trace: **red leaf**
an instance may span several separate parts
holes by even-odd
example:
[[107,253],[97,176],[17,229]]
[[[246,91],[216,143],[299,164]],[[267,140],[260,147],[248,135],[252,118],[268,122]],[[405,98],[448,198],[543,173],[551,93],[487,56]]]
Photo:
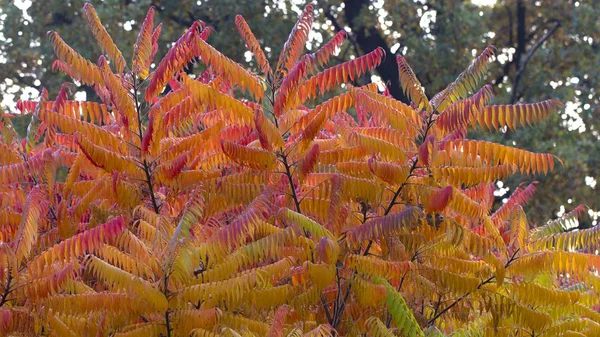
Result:
[[426,212],[431,213],[438,213],[444,210],[452,198],[453,190],[452,186],[446,186],[445,188],[437,189],[433,190],[431,194],[430,194],[428,198],[423,198],[422,203]]

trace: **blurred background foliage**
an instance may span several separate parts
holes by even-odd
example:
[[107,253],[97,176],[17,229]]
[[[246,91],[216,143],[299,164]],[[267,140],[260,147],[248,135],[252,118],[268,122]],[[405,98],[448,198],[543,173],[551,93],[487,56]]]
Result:
[[[307,49],[314,50],[340,29],[349,32],[349,41],[341,48],[336,62],[359,56],[381,45],[389,56],[372,76],[388,83],[390,92],[398,99],[407,101],[399,89],[396,64],[393,55],[400,53],[406,57],[430,96],[442,89],[470,64],[473,58],[490,43],[499,48],[486,80],[494,86],[496,104],[538,101],[553,97],[567,104],[564,110],[539,127],[493,134],[476,132],[469,137],[482,137],[539,152],[552,152],[564,160],[564,165],[547,176],[514,178],[497,184],[497,200],[499,204],[521,181],[539,180],[537,197],[527,207],[529,219],[537,224],[556,217],[580,204],[587,204],[591,209],[579,227],[589,227],[597,224],[600,207],[600,110],[598,92],[600,76],[600,1],[548,0],[539,1],[519,0],[320,0],[315,2],[318,13]],[[158,55],[164,55],[171,45],[194,20],[201,19],[215,30],[208,41],[227,56],[251,68],[255,66],[234,26],[235,14],[242,14],[265,49],[268,56],[274,63],[305,1],[274,0],[91,0],[101,19],[126,57],[130,58],[139,27],[150,5],[157,7],[157,20],[163,24]],[[55,29],[75,50],[94,61],[100,52],[82,16],[82,0],[0,0],[0,99],[3,111],[16,113],[15,102],[19,99],[36,99],[43,85],[53,96],[68,78],[52,71],[53,52],[45,33]],[[79,86],[75,99],[94,99],[92,89]],[[13,119],[18,129],[24,131],[31,117],[24,116]]]

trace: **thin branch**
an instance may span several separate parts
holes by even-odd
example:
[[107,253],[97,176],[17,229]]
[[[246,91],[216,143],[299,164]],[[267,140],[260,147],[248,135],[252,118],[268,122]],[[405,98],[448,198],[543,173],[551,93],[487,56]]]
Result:
[[[408,273],[408,271],[406,271],[403,275],[397,288],[397,292],[401,292],[400,291],[405,280],[405,278]],[[387,328],[389,328],[391,324],[392,317],[390,312],[388,311],[386,315],[386,322],[385,324]]]
[[336,268],[336,279],[337,291],[337,295],[334,302],[334,310],[333,315],[332,326],[335,327],[337,326],[337,323],[340,319],[340,312],[341,306],[343,306],[344,305],[340,303],[341,301],[340,293],[342,292],[341,285],[341,281],[338,268]]
[[[336,304],[334,307],[334,316],[333,321],[329,321],[333,328],[336,329],[340,322],[346,307],[346,302],[349,297],[352,286],[351,284],[348,284],[343,300],[339,302],[339,297],[341,293],[340,279],[337,268],[336,270],[336,274],[338,277],[338,293],[336,297]],[[363,220],[361,222],[363,225],[368,219],[367,215],[369,207],[366,203],[361,203],[361,212],[363,216]],[[367,255],[369,247],[367,247],[364,255]],[[354,275],[356,275],[358,271],[354,270]]]
[[329,310],[328,306],[325,299],[323,295],[321,293],[321,299],[322,305],[324,309],[328,322],[332,322],[332,318],[330,313]]
[[533,55],[546,40],[560,27],[560,22],[556,21],[553,26],[553,27],[548,30],[545,35],[532,46],[522,62],[520,63],[517,71],[515,77],[514,83],[512,89],[511,104],[514,104],[517,98],[518,86],[523,73],[528,63],[533,56]]
[[8,300],[8,296],[11,290],[10,288],[13,278],[12,273],[10,268],[8,268],[8,273],[7,282],[3,293],[0,300],[0,307],[2,307]]
[[[170,326],[170,309],[165,310],[165,321],[167,333],[167,337],[171,337],[171,330],[172,330]],[[171,274],[165,274],[164,279],[164,288],[163,292],[166,298],[168,298],[168,283],[170,275]]]
[[[154,212],[158,214],[160,210],[155,197],[154,192],[150,170],[150,168],[145,157],[142,162],[142,168],[144,172],[146,177],[146,181],[151,199]],[[133,96],[134,96],[136,112],[137,114],[139,135],[140,144],[142,144],[143,140],[140,105],[138,98],[138,91],[137,76],[136,76],[133,83],[134,91]]]
[[[451,309],[464,299],[469,296],[472,292],[467,292],[452,303],[439,312],[432,318],[428,321],[428,325],[433,324],[438,318]],[[485,285],[491,282],[495,279],[495,275],[492,276],[485,280],[480,283],[474,291],[481,289]],[[518,259],[516,256],[520,249],[517,249],[510,258],[505,265],[505,268],[508,268],[514,261]]]
[[340,303],[340,305],[337,316],[332,325],[335,330],[338,326],[341,321],[342,318],[346,307],[347,300],[349,296],[351,289],[351,284],[349,284],[343,299]]
[[296,210],[299,213],[301,213],[300,204],[298,197],[296,193],[295,185],[291,174],[290,166],[287,161],[287,156],[281,153],[280,158],[281,158],[285,168],[285,175],[287,176],[290,186],[293,200],[295,204]]
[[[416,156],[410,169],[407,178],[396,191],[391,200],[383,215],[384,216],[388,215],[391,211],[393,207],[397,204],[396,201],[404,187],[407,185],[409,179],[413,176],[413,172],[416,168],[418,163],[418,156]],[[434,113],[432,112],[428,119],[426,129],[422,138],[424,142],[427,137],[428,133],[435,122],[432,117]],[[367,246],[363,255],[367,255],[372,245],[372,240],[370,240]]]

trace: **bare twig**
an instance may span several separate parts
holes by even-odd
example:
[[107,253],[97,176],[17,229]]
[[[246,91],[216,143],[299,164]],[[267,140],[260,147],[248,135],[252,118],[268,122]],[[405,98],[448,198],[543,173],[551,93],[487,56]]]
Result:
[[11,287],[11,283],[13,279],[12,272],[10,268],[8,269],[8,273],[7,282],[4,291],[2,294],[0,301],[0,307],[2,307],[8,300],[8,296],[11,290],[10,287]]
[[511,104],[514,104],[517,98],[518,86],[523,73],[528,63],[533,55],[546,40],[560,27],[560,22],[556,21],[553,26],[553,27],[548,30],[545,35],[532,46],[522,62],[519,65],[518,69],[516,73],[514,82],[513,83],[511,99]]
[[[388,215],[396,204],[396,201],[404,187],[408,184],[408,179],[412,176],[414,171],[417,167],[418,161],[418,157],[419,156],[415,157],[406,180],[402,183],[393,196],[389,204],[385,210],[383,216]],[[421,140],[425,141],[429,132],[435,121],[432,120],[433,112],[428,119],[426,129]],[[367,255],[372,245],[372,240],[370,240],[367,246],[363,255]]]
[[[154,212],[158,214],[160,209],[158,205],[154,194],[154,190],[152,182],[152,177],[150,171],[150,167],[145,157],[141,163],[146,177],[146,181],[151,199],[152,204]],[[133,94],[135,102],[135,107],[137,116],[138,124],[139,135],[140,144],[142,144],[143,140],[142,126],[141,121],[141,111],[140,104],[138,98],[138,86],[136,77],[134,77],[134,92]]]
[[[467,292],[452,303],[439,312],[432,318],[428,321],[428,325],[433,324],[437,319],[455,306],[460,302],[470,295],[473,292]],[[485,285],[491,282],[495,279],[495,275],[492,276],[485,280],[480,283],[474,291],[481,289]],[[510,258],[505,265],[505,268],[508,268],[517,258],[516,256],[520,249],[517,249]]]
[[285,168],[285,174],[287,177],[290,185],[291,193],[295,206],[297,213],[301,213],[300,203],[296,192],[295,184],[294,184],[290,168],[291,168],[287,160],[287,155],[281,153],[280,157],[283,164]]

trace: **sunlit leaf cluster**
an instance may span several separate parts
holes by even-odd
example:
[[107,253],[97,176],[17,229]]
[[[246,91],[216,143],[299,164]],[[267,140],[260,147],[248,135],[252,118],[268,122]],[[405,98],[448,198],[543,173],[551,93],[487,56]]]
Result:
[[468,138],[468,131],[479,126],[492,130],[527,126],[542,121],[562,106],[555,99],[531,104],[491,106],[492,88],[480,85],[495,50],[489,46],[457,79],[430,101],[407,61],[398,56],[402,88],[414,103],[407,106],[371,85],[357,86],[355,80],[374,69],[386,56],[382,48],[327,69],[328,60],[347,35],[340,33],[313,54],[303,54],[314,17],[314,7],[307,4],[273,68],[268,63],[258,41],[241,15],[236,18],[236,26],[263,73],[254,74],[213,48],[208,41],[212,28],[197,20],[159,61],[154,59],[160,26],[154,27],[154,9],[149,9],[128,64],[89,3],[84,6],[85,17],[104,54],[95,63],[82,57],[54,32],[48,34],[58,58],[55,68],[96,91],[101,102],[71,101],[69,85],[63,86],[55,99],[43,93],[37,102],[19,102],[21,111],[32,116],[26,139],[18,139],[6,114],[1,119],[0,214],[0,335],[5,336],[444,336],[596,336],[600,333],[598,229],[570,231],[583,206],[539,228],[527,222],[523,208],[534,195],[535,185],[517,189],[502,207],[493,210],[493,182],[514,174],[541,175],[555,169],[555,156]]

